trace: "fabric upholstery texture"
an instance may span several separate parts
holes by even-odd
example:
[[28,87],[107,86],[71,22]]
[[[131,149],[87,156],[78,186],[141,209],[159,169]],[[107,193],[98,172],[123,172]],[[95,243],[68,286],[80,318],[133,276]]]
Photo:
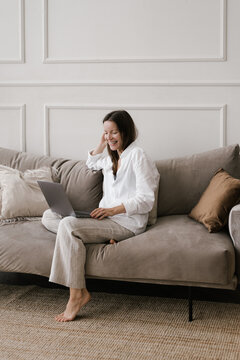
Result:
[[38,169],[30,170],[23,172],[6,166],[0,165],[0,183],[2,203],[1,206],[1,218],[10,218],[22,216],[41,216],[48,207],[48,205],[37,183],[37,180],[48,181],[52,181],[51,171],[51,167],[42,167]]
[[102,175],[101,171],[94,172],[88,169],[84,161],[82,160],[77,161],[60,158],[61,159],[45,156],[39,156],[23,152],[19,152],[8,149],[0,148],[0,164],[7,166],[23,171],[27,169],[35,169],[44,166],[51,166],[57,170],[58,176],[53,173],[53,180],[62,183],[72,205],[75,210],[79,210],[90,211],[97,207],[102,196]]
[[231,282],[234,275],[235,267],[235,255],[231,240],[227,232],[223,231],[219,233],[210,234],[205,227],[190,218],[186,215],[174,215],[158,218],[157,223],[144,233],[123,241],[112,246],[103,244],[99,245],[89,245],[87,254],[86,273],[91,276],[107,278],[111,274],[111,278],[130,279],[167,280],[170,281],[174,280],[186,285],[190,282],[206,283],[224,286]]
[[[158,218],[157,223],[150,228],[144,233],[120,242],[114,245],[101,244],[87,245],[86,275],[90,277],[131,281],[139,281],[159,283],[178,282],[185,286],[191,283],[196,283],[200,286],[206,286],[226,288],[233,282],[235,267],[235,256],[231,239],[226,231],[210,234],[204,226],[184,215],[171,216]],[[6,271],[28,273],[49,276],[56,235],[44,228],[40,221],[20,222],[16,224],[2,226],[0,233],[0,271]]]
[[84,160],[77,161],[69,160],[63,163],[59,168],[59,179],[63,186],[74,209],[77,210],[91,211],[96,208],[97,208],[102,197],[102,179],[103,179],[101,171],[93,171],[87,168]]
[[[65,190],[74,209],[77,210],[91,211],[97,207],[102,197],[102,181],[103,179],[101,171],[93,171],[87,168],[84,160],[74,161],[76,160],[61,159],[45,156],[39,156],[23,152],[18,152],[10,149],[0,148],[0,163],[7,166],[23,171],[27,169],[35,169],[42,166],[50,166],[57,169],[59,175],[52,174],[53,180],[61,182]],[[157,219],[157,214],[158,188],[156,194],[156,199],[152,210],[149,215],[148,225],[153,225]]]
[[45,229],[41,222],[41,217],[38,221],[27,221],[19,222],[9,225],[4,225],[0,227],[0,271],[26,273],[30,273],[45,276],[49,276],[53,253],[56,235]]
[[154,204],[152,209],[149,213],[148,221],[147,225],[150,226],[155,224],[157,220],[157,216],[158,202],[159,184],[158,186],[154,193],[155,197],[155,199]]
[[[131,281],[199,286],[232,289],[236,287],[236,274],[240,279],[240,268],[235,269],[235,256],[240,257],[240,251],[235,253],[235,248],[226,228],[217,233],[209,233],[205,227],[187,216],[191,209],[196,205],[215,172],[222,167],[233,177],[239,178],[239,145],[232,145],[227,147],[183,158],[157,161],[157,165],[161,177],[158,201],[158,218],[156,224],[148,228],[146,232],[123,241],[114,245],[101,244],[87,245],[86,275],[90,277]],[[56,235],[46,230],[39,220],[0,226],[0,271],[22,272],[49,276],[55,242]],[[58,176],[57,180],[61,182],[74,205],[74,209],[85,210],[90,210],[97,207],[102,195],[102,173],[88,170],[84,161],[76,161],[43,156],[38,156],[6,149],[0,148],[0,163],[23,171],[27,169],[36,169],[43,166],[55,167],[58,171]]]
[[197,221],[201,222],[207,228],[209,232],[216,232],[222,229],[226,224],[228,220],[228,216],[231,209],[234,206],[239,202],[240,198],[240,180],[234,178],[230,176],[227,172],[220,168],[213,177],[210,182],[207,188],[202,195],[199,201],[189,214],[189,216]]
[[222,168],[229,173],[232,177],[240,178],[239,145],[229,145],[229,146],[185,157],[166,160],[161,160],[156,162],[161,178],[159,190],[158,205],[158,216],[177,214],[188,214],[191,210],[198,202],[203,192],[208,185],[210,180],[219,168]]

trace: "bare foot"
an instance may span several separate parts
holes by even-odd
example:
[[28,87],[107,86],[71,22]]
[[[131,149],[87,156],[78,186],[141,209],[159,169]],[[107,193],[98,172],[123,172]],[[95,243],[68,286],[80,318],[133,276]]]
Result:
[[64,322],[73,321],[76,317],[81,308],[89,302],[91,298],[91,296],[87,289],[82,289],[77,296],[70,296],[68,303],[64,312],[60,314],[55,317],[55,320],[59,322]]
[[110,241],[110,244],[115,244],[117,242],[113,239],[110,239],[109,243]]

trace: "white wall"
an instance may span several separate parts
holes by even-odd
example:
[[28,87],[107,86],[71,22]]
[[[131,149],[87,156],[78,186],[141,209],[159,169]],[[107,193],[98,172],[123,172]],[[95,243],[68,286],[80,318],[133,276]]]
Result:
[[102,117],[112,109],[125,108],[132,115],[139,129],[139,144],[144,147],[153,159],[180,156],[240,142],[240,20],[240,0],[0,0],[0,146],[40,154],[85,159],[87,150],[97,143],[102,130]]

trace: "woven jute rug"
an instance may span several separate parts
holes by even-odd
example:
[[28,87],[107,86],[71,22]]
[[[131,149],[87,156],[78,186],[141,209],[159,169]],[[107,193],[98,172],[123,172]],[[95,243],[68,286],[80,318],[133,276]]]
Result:
[[187,301],[183,299],[177,299],[120,294],[113,294],[97,292],[92,292],[92,299],[81,312],[75,321],[67,323],[56,323],[53,316],[64,310],[68,297],[68,291],[64,289],[43,288],[35,285],[20,286],[14,285],[0,284],[0,360],[70,360],[74,359],[91,360],[112,360],[125,359],[148,360],[215,359],[235,360],[240,359],[240,304],[194,301],[194,321],[189,324],[187,314]]

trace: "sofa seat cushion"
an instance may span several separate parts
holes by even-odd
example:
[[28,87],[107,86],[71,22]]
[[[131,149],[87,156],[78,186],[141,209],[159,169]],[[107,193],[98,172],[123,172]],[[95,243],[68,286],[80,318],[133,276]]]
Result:
[[101,245],[88,245],[86,271],[87,275],[97,277],[121,279],[137,279],[173,281],[183,282],[186,284],[193,282],[221,285],[225,285],[231,282],[234,275],[235,265],[235,256],[232,242],[227,232],[223,231],[216,233],[210,234],[204,226],[185,215],[171,215],[173,216],[160,217],[155,225],[151,227],[144,233],[113,245],[99,244]]
[[[204,226],[196,222],[185,215],[175,215],[159,218],[156,224],[150,227],[146,232],[113,245],[101,244],[87,245],[86,276],[110,279],[118,279],[155,282],[163,281],[167,282],[178,281],[183,285],[191,282],[205,285],[209,284],[223,287],[231,282],[234,274],[235,264],[235,257],[232,242],[227,232],[223,231],[216,233],[210,234]],[[14,224],[1,226],[0,237],[0,271],[28,273],[49,276],[54,248],[56,235],[45,229],[40,221],[27,221]]]
[[40,220],[38,221],[30,221],[18,222],[15,224],[5,225],[0,227],[0,271],[11,272],[30,273],[45,276],[49,276],[54,248],[56,235],[46,230]]

